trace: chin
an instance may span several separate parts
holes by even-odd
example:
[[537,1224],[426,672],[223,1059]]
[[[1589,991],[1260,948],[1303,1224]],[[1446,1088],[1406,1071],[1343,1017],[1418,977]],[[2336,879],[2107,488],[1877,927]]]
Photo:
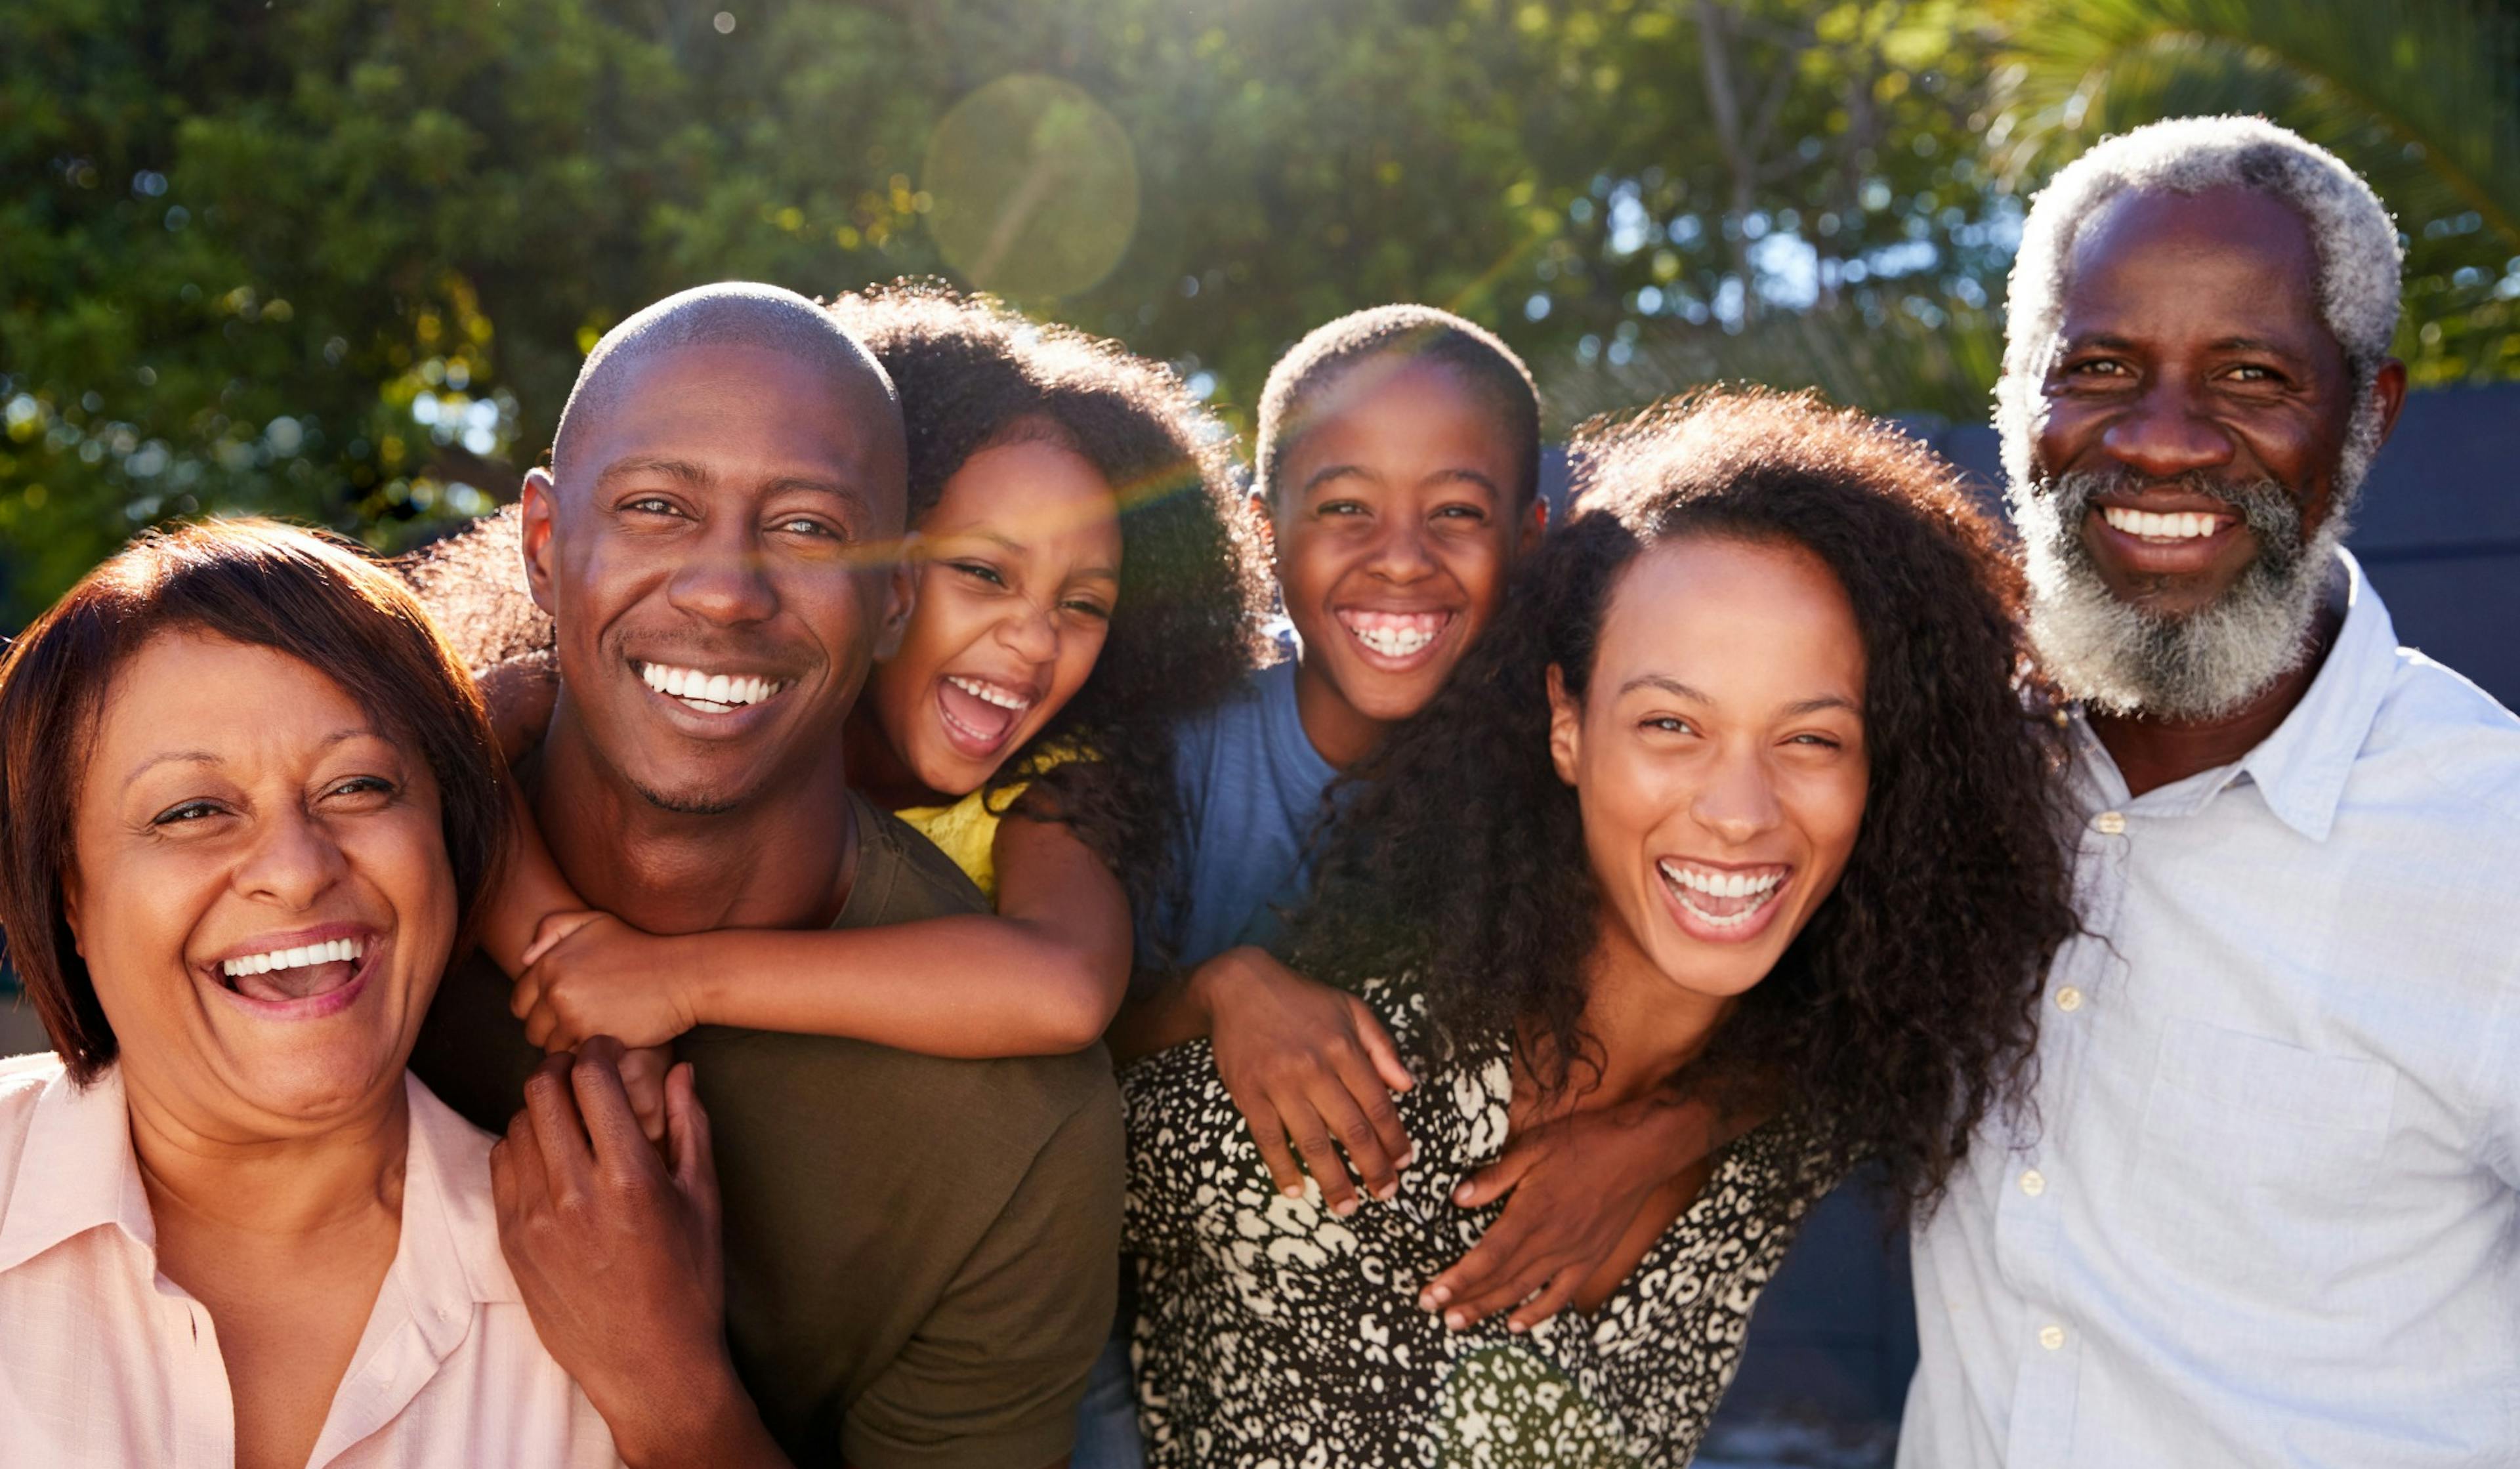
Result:
[[312,1126],[352,1117],[375,1104],[389,1088],[401,1085],[410,1046],[396,1047],[381,1038],[362,1038],[316,1046],[299,1042],[249,1064],[234,1088],[241,1098],[259,1112]]

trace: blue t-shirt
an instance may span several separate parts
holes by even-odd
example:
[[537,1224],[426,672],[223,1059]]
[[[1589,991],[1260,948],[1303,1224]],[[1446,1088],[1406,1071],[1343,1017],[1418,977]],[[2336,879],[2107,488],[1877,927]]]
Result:
[[1291,659],[1256,672],[1241,690],[1178,729],[1174,754],[1177,791],[1183,814],[1180,900],[1164,905],[1140,933],[1141,953],[1164,956],[1184,969],[1239,944],[1273,945],[1282,932],[1278,911],[1301,900],[1311,878],[1309,848],[1324,816],[1324,793],[1338,773],[1316,750],[1300,724]]

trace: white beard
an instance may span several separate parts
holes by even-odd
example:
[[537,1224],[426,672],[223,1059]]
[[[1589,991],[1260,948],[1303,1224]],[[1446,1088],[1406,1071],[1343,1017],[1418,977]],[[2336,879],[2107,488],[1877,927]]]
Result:
[[2312,628],[2335,556],[2348,531],[2352,490],[2340,475],[2338,495],[2324,521],[2305,542],[2295,500],[2273,481],[2230,487],[2196,476],[2182,484],[2238,509],[2259,548],[2256,557],[2216,602],[2183,617],[2148,612],[2119,600],[2105,584],[2080,533],[2093,497],[2135,477],[2078,473],[2011,492],[2012,510],[2023,540],[2029,586],[2028,634],[2043,668],[2063,692],[2100,712],[2182,721],[2211,720],[2231,714],[2303,663],[2313,648]]

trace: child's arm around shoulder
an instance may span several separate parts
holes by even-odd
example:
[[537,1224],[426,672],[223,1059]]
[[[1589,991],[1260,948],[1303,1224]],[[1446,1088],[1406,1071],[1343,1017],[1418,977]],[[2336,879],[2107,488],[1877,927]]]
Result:
[[1096,1044],[1117,1007],[1129,973],[1131,939],[1126,896],[1117,878],[1064,823],[1027,817],[1021,801],[999,825],[993,848],[1000,887],[998,912],[847,930],[731,930],[654,937],[601,914],[539,954],[519,984],[519,1004],[536,1043],[560,1048],[593,1034],[609,1034],[633,1046],[657,1044],[698,1023],[846,1037],[931,1055],[966,1058],[1066,1054]]

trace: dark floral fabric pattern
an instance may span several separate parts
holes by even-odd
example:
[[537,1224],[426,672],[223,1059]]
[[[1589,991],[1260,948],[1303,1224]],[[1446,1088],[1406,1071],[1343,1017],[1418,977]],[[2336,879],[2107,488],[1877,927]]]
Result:
[[1704,1187],[1599,1310],[1588,1315],[1570,1309],[1527,1335],[1508,1333],[1501,1315],[1460,1334],[1415,1306],[1418,1285],[1472,1245],[1502,1207],[1466,1212],[1450,1203],[1450,1189],[1504,1149],[1511,1076],[1503,1045],[1436,1069],[1423,1052],[1421,1009],[1392,985],[1368,991],[1419,1083],[1399,1104],[1418,1154],[1392,1202],[1366,1201],[1346,1220],[1328,1212],[1314,1184],[1300,1200],[1278,1194],[1202,1042],[1151,1056],[1122,1077],[1131,1153],[1125,1234],[1140,1284],[1133,1352],[1149,1464],[1308,1469],[1352,1466],[1687,1465],[1737,1363],[1750,1312],[1810,1207],[1837,1179],[1811,1131],[1795,1118],[1775,1120],[1725,1151]]

